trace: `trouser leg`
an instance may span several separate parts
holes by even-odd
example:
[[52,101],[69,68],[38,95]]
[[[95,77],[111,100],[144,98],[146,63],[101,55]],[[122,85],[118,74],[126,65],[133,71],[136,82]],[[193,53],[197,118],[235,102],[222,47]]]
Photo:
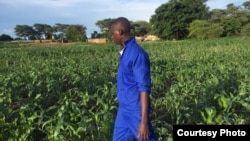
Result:
[[127,122],[124,118],[123,114],[122,109],[119,108],[117,114],[115,122],[115,125],[113,135],[113,141],[131,141],[133,140],[133,136],[128,126]]
[[[132,111],[134,112],[124,110],[120,108],[119,107],[115,123],[114,133],[113,137],[113,141],[133,141],[131,140],[136,139],[139,141],[139,139],[137,136],[139,125],[140,125],[141,117],[140,111]],[[146,141],[157,141],[157,137],[156,137],[150,120],[149,119],[148,126],[149,124],[150,135],[149,139]]]

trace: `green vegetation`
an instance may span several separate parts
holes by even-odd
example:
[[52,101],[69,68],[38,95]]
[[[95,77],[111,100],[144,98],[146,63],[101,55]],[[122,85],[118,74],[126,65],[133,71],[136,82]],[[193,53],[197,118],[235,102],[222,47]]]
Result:
[[[0,44],[0,140],[4,140],[13,141],[17,139],[21,141],[34,140],[54,141],[61,140],[75,141],[80,140],[97,141],[110,140],[112,136],[114,119],[117,106],[116,93],[116,74],[118,62],[118,53],[119,47],[113,44],[96,45],[92,44],[77,44],[67,46],[43,47],[18,47],[13,44]],[[143,47],[149,52],[151,60],[153,85],[151,94],[153,110],[151,117],[158,136],[160,141],[172,140],[172,124],[225,124],[229,125],[236,124],[250,124],[250,50],[249,43],[247,38],[223,38],[218,40],[210,40],[198,41],[194,40],[178,41],[154,42],[142,42]]]
[[[156,35],[162,39],[175,39],[177,40],[182,39],[186,39],[190,37],[198,39],[212,39],[221,37],[244,36],[248,36],[247,31],[249,34],[249,28],[245,26],[250,22],[250,14],[249,10],[250,6],[250,2],[247,1],[238,6],[231,3],[227,4],[226,9],[209,9],[206,5],[207,0],[193,0],[191,4],[189,0],[170,0],[170,1],[160,6],[155,10],[155,14],[151,16],[150,23],[152,25],[152,30]],[[244,33],[240,32],[244,29]]]

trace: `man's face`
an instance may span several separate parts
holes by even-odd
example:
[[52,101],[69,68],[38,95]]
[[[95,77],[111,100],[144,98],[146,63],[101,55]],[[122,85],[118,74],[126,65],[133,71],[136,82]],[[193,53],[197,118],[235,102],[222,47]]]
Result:
[[111,28],[111,39],[115,42],[113,43],[120,44],[122,43],[120,31],[117,25],[112,25]]

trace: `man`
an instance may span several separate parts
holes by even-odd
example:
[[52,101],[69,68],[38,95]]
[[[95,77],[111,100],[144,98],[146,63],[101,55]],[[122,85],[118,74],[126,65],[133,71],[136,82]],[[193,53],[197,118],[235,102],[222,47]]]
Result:
[[117,96],[119,104],[114,130],[113,141],[132,141],[135,139],[139,141],[157,141],[151,122],[149,118],[150,106],[150,101],[149,96],[151,89],[150,66],[149,56],[144,49],[137,44],[135,38],[130,35],[130,31],[131,27],[130,23],[127,19],[123,17],[119,17],[112,22],[111,28],[111,32],[112,40],[117,44],[121,45],[120,57],[120,61],[118,69],[117,82]]

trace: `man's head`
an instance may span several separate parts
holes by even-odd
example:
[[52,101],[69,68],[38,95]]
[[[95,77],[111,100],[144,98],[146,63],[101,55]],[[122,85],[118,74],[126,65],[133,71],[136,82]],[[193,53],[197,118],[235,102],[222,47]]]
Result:
[[121,17],[120,17],[116,19],[112,22],[111,27],[111,37],[113,41],[117,44],[123,44],[126,40],[130,38],[130,31],[131,27],[130,23],[127,18]]

